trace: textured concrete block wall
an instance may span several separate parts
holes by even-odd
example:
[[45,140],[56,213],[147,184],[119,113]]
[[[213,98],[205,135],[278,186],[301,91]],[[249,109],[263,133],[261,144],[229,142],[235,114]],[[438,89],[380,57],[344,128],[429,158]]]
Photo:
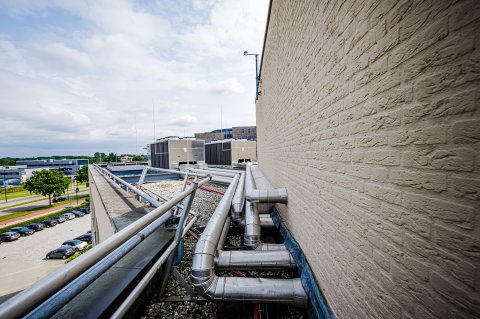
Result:
[[303,248],[321,289],[337,318],[471,318],[480,316],[480,25],[480,1],[407,0],[370,1],[289,1],[273,0],[271,10],[261,71],[261,97],[257,104],[258,152],[260,166],[274,186],[289,188],[289,205],[278,207],[289,228]]

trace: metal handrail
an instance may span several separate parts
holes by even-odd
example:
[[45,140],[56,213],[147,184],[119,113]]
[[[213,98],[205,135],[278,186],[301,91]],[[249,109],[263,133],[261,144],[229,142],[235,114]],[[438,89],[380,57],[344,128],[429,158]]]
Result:
[[[133,237],[137,235],[144,236],[141,231],[154,222],[161,224],[168,220],[172,215],[170,209],[193,192],[196,187],[192,186],[175,196],[152,211],[123,229],[116,233],[87,252],[73,263],[67,264],[47,277],[40,280],[28,288],[3,303],[0,309],[0,318],[17,318],[25,315],[42,303],[85,272],[114,252]],[[211,177],[209,176],[199,182],[198,186],[201,186],[210,181]]]

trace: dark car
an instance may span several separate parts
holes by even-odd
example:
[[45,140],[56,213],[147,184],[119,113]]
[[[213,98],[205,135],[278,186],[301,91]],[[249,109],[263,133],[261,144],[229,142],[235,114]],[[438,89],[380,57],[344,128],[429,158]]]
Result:
[[58,258],[56,259],[62,258],[60,259],[65,259],[74,254],[75,254],[73,247],[67,247],[63,246],[63,247],[58,248],[48,253],[47,252],[46,259],[51,259]]
[[0,234],[0,240],[3,242],[17,240],[20,236],[20,234],[15,232],[7,232]]
[[17,233],[18,233],[22,236],[28,236],[34,234],[35,230],[30,229],[26,227],[15,227],[10,230]]
[[85,214],[89,214],[90,213],[90,209],[88,208],[81,208],[77,209],[77,210]]
[[52,202],[55,203],[65,201],[68,199],[65,197],[55,197],[57,198],[53,198]]
[[73,239],[75,240],[79,240],[87,242],[89,244],[93,243],[92,242],[92,238],[91,234],[84,234],[80,236],[79,236]]
[[30,224],[26,226],[26,227],[35,231],[40,231],[44,229],[44,225],[39,223],[32,223],[34,224]]
[[42,222],[45,226],[46,227],[52,227],[56,226],[58,222],[57,221],[52,219],[53,220],[46,220]]
[[51,219],[57,221],[57,223],[63,223],[67,220],[65,218],[61,216],[58,216]]
[[71,214],[72,212],[75,216],[75,217],[79,218],[77,217],[81,217],[85,216],[85,213],[81,212],[82,211],[74,210],[76,211],[71,211]]

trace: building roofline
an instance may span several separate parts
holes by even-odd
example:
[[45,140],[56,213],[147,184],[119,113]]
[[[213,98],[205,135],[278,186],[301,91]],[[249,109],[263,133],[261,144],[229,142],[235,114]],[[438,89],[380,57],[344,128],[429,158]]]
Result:
[[259,79],[261,79],[261,75],[263,66],[263,61],[266,44],[269,26],[270,21],[272,4],[273,0],[270,0],[269,3],[269,7],[268,11],[266,24],[265,29],[264,38],[261,56],[259,72]]

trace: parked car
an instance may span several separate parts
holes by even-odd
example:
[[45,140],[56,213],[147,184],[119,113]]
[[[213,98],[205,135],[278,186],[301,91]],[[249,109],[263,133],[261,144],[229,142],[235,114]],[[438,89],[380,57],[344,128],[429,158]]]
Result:
[[73,247],[62,246],[48,253],[47,252],[46,259],[51,259],[55,258],[60,259],[58,258],[65,259],[74,254],[75,254]]
[[70,220],[75,218],[75,215],[71,213],[66,213],[60,216],[64,217],[66,220]]
[[59,223],[55,220],[51,219],[52,220],[46,220],[42,222],[45,226],[46,227],[53,227],[57,225]]
[[88,245],[87,242],[79,240],[70,240],[63,243],[62,246],[68,246],[75,247],[73,248],[77,251],[85,249]]
[[71,209],[74,207],[72,205],[68,205],[63,208],[67,209]]
[[65,218],[61,216],[57,216],[57,217],[52,218],[52,220],[56,220],[58,224],[59,223],[63,223],[67,220]]
[[81,217],[85,216],[85,213],[84,213],[80,211],[75,211],[77,210],[70,212],[72,213],[76,216],[75,217],[79,218],[77,217]]
[[90,213],[90,209],[88,208],[84,208],[86,207],[77,209],[79,211],[85,214],[89,214]]
[[37,232],[38,231],[39,231],[43,230],[45,226],[43,225],[45,224],[37,223],[33,223],[26,226],[26,227],[33,230]]
[[66,201],[67,199],[66,197],[60,196],[61,197],[53,198],[52,202],[54,203],[59,202]]
[[75,238],[74,239],[74,240],[78,240],[86,242],[89,244],[93,243],[92,242],[92,238],[91,234],[84,234]]
[[20,236],[20,234],[15,232],[6,232],[1,234],[0,235],[0,240],[3,242],[12,241],[17,240]]
[[15,227],[10,230],[17,233],[18,233],[22,236],[27,236],[32,235],[35,231],[26,227]]

